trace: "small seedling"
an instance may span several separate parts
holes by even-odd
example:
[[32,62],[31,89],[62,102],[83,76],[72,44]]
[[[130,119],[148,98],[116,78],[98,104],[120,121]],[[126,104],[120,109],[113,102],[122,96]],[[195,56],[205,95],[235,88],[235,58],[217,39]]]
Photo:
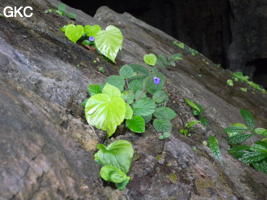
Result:
[[45,10],[44,14],[45,13],[55,13],[61,16],[65,16],[69,18],[70,19],[74,20],[76,19],[76,15],[75,13],[67,12],[66,9],[66,5],[64,4],[59,4],[57,8],[58,9],[49,9]]
[[206,118],[203,114],[204,114],[204,108],[199,104],[187,98],[184,99],[186,104],[191,107],[192,111],[192,114],[197,117],[197,118],[201,123],[202,125],[207,126],[208,124],[208,122]]
[[201,123],[201,122],[197,120],[192,120],[194,121],[187,122],[184,129],[180,129],[179,132],[184,135],[187,136],[191,136],[190,131],[192,131],[194,127],[195,126],[200,123]]

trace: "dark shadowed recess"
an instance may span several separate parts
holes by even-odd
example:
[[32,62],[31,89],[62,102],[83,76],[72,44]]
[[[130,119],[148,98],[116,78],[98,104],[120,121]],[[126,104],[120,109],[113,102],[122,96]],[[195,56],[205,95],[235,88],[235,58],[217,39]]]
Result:
[[261,34],[267,25],[267,16],[259,14],[263,8],[267,5],[267,0],[256,0],[252,1],[234,0],[178,0],[133,0],[129,1],[123,0],[114,0],[110,1],[106,0],[99,1],[71,0],[61,0],[65,3],[72,7],[80,9],[92,16],[93,16],[99,7],[105,5],[120,13],[127,12],[140,19],[160,29],[201,52],[215,63],[220,64],[225,68],[229,68],[234,71],[242,71],[246,74],[251,76],[255,82],[267,87],[267,65],[263,66],[262,61],[267,59],[265,53],[267,49],[263,44],[267,44],[267,36]]

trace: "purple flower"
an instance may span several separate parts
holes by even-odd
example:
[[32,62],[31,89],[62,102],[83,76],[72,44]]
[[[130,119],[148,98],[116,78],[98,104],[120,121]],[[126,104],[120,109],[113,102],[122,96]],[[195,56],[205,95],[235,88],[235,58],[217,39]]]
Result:
[[159,77],[155,77],[153,78],[154,84],[158,85],[159,83],[160,85],[160,81],[161,81]]
[[95,40],[94,36],[90,36],[89,39],[90,42],[93,42]]

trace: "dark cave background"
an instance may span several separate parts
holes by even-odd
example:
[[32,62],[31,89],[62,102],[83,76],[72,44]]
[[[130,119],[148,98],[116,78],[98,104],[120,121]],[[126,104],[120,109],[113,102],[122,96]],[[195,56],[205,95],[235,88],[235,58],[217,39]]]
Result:
[[66,4],[72,7],[82,10],[93,17],[98,8],[104,5],[109,7],[119,13],[127,12],[151,25],[158,28],[199,51],[216,63],[221,65],[234,71],[241,71],[250,76],[256,82],[267,88],[267,0],[172,0],[160,0],[156,1],[150,0],[130,0],[132,1],[118,0],[109,1],[61,0]]

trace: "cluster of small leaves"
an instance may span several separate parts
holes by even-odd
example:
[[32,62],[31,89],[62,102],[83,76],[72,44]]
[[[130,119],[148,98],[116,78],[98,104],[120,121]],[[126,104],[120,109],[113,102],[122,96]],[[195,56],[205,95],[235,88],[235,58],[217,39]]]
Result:
[[161,66],[162,67],[166,67],[170,66],[174,67],[176,66],[176,62],[182,60],[183,60],[182,54],[178,53],[177,53],[175,54],[174,54],[170,56],[158,55],[157,58],[157,65]]
[[190,47],[179,41],[173,41],[173,44],[177,46],[182,49],[183,49],[187,52],[193,56],[195,56],[199,54],[200,53],[196,50]]
[[[119,72],[119,75],[112,75],[107,78],[104,88],[100,85],[89,85],[89,92],[91,96],[87,101],[85,105],[85,114],[89,124],[103,130],[107,131],[109,138],[113,134],[118,126],[126,119],[126,127],[133,132],[137,133],[141,133],[145,132],[145,125],[151,121],[156,131],[163,134],[159,139],[163,139],[169,137],[172,129],[172,125],[171,120],[176,117],[176,113],[170,108],[165,106],[169,100],[168,95],[164,90],[165,76],[154,66],[157,62],[157,57],[153,54],[146,54],[144,58],[145,63],[154,67],[145,67],[141,65],[131,64],[122,66]],[[112,92],[105,89],[112,87]],[[116,99],[112,99],[116,96]]]
[[193,130],[194,126],[195,126],[200,123],[202,123],[198,120],[193,120],[191,121],[190,121],[185,124],[185,128],[179,130],[180,133],[186,136],[191,136],[190,132]]
[[61,16],[65,16],[69,18],[70,19],[74,20],[76,19],[76,15],[75,13],[67,12],[66,7],[66,5],[65,4],[59,4],[57,8],[58,9],[49,9],[45,10],[46,15],[48,13],[55,13]]
[[[257,84],[252,81],[249,80],[249,76],[244,75],[242,72],[234,72],[232,75],[232,79],[228,79],[227,81],[227,85],[231,87],[235,86],[234,85],[234,81],[237,82],[242,82],[248,84],[248,85],[256,90],[257,90],[263,93],[267,94],[267,91],[261,86]],[[244,92],[247,92],[247,88],[241,87],[240,90]]]
[[61,28],[67,38],[74,43],[80,42],[80,43],[89,48],[90,47],[94,47],[103,55],[109,59],[113,62],[115,62],[116,57],[119,51],[122,47],[123,41],[123,36],[119,28],[116,27],[112,25],[107,26],[105,30],[101,30],[103,29],[98,25],[88,25],[84,26],[80,25],[68,24]]
[[184,99],[186,104],[191,107],[192,111],[192,113],[201,123],[201,124],[205,126],[208,125],[208,121],[204,115],[204,108],[199,104],[187,98]]
[[102,167],[100,171],[100,175],[102,179],[108,182],[113,182],[116,186],[118,189],[123,190],[129,182],[130,178],[127,174],[129,171],[134,153],[134,150],[131,143],[129,141],[123,140],[118,140],[106,146],[102,144],[98,144],[97,147],[99,151],[94,155],[95,160],[98,164],[102,165]]
[[[240,123],[236,123],[224,129],[227,134],[228,134],[229,138],[228,142],[232,147],[228,152],[236,158],[245,163],[253,166],[257,170],[267,173],[267,129],[261,128],[256,128],[255,123],[254,117],[251,112],[248,111],[241,108],[240,113],[244,120],[245,124]],[[264,138],[250,145],[242,144],[254,135],[260,135],[264,137]]]

